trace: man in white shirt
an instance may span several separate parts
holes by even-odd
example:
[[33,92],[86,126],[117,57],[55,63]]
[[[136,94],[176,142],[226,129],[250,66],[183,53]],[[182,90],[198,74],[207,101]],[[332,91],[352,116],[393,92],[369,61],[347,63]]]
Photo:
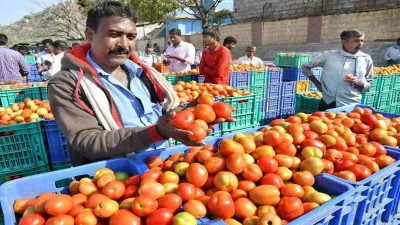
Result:
[[54,60],[54,55],[55,57],[54,50],[54,42],[50,39],[44,39],[42,42],[42,47],[43,45],[44,52],[39,53],[37,60],[37,67],[39,68],[47,66],[49,70],[51,64]]
[[166,54],[167,60],[164,60],[164,64],[169,65],[169,72],[180,72],[187,71],[191,69],[191,65],[193,65],[195,60],[195,48],[192,44],[182,41],[181,32],[178,28],[174,28],[169,31],[169,35],[172,45],[166,49]]
[[239,58],[235,63],[239,64],[243,64],[250,65],[248,64],[255,66],[264,66],[264,62],[259,58],[255,56],[256,50],[256,46],[249,46],[246,49],[246,53],[248,54],[244,56]]
[[66,50],[68,47],[67,43],[64,41],[58,40],[54,42],[54,54],[55,52],[54,60],[49,70],[44,69],[42,72],[42,75],[45,81],[49,79],[55,74],[60,71],[61,71],[61,60],[64,56],[64,54]]
[[388,65],[400,64],[400,38],[397,39],[397,44],[394,45],[389,48],[386,53],[384,57],[384,58]]
[[[302,65],[302,72],[314,83],[318,90],[322,92],[323,96],[319,104],[319,111],[324,111],[331,108],[340,107],[352,104],[360,104],[362,96],[361,93],[369,91],[373,80],[373,61],[369,55],[360,51],[363,45],[365,36],[363,31],[356,29],[350,29],[342,32],[340,36],[341,38],[343,47],[341,49],[332,51],[326,52],[312,59],[313,60]],[[313,75],[312,68],[323,67],[320,81]]]
[[154,62],[155,62],[155,58],[154,56],[153,49],[150,47],[146,47],[145,52],[145,54],[141,56],[139,56],[139,59],[145,64],[150,67],[152,67]]

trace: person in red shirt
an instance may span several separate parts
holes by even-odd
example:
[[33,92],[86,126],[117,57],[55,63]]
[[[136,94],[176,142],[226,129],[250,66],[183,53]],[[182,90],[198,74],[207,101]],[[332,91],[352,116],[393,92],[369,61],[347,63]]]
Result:
[[218,35],[211,31],[206,30],[202,32],[203,38],[203,45],[207,46],[203,52],[201,60],[199,69],[201,74],[205,76],[205,83],[224,84],[229,85],[229,80],[231,55],[230,50],[218,43]]

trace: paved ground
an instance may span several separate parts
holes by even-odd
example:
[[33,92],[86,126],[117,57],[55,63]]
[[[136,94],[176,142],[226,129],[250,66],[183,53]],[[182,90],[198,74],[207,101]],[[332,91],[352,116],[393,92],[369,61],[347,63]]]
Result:
[[[313,53],[336,49],[340,48],[340,44],[336,43],[317,43],[313,44],[288,45],[270,46],[265,46],[257,48],[257,52],[256,55],[264,60],[271,61],[275,61],[275,54],[278,52],[311,52]],[[371,55],[375,66],[381,66],[385,64],[383,57],[386,51],[393,43],[391,42],[366,42],[362,50],[364,52]],[[232,51],[233,58],[238,58],[244,55],[246,47],[244,46],[239,46]]]

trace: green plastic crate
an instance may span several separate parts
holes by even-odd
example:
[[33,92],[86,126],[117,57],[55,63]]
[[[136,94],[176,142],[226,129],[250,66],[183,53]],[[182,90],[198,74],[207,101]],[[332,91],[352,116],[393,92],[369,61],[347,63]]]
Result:
[[378,84],[377,91],[389,91],[391,87],[392,81],[392,76],[390,75],[378,75],[373,78],[378,80]]
[[396,114],[399,115],[400,115],[400,104],[397,104],[396,109]]
[[38,87],[39,88],[40,96],[40,100],[48,100],[47,85],[45,87],[44,83],[46,82],[35,82],[34,85],[34,87]]
[[38,166],[30,169],[16,170],[12,172],[0,174],[0,184],[1,184],[8,181],[16,179],[33,175],[45,173],[50,171],[49,167],[48,165],[44,165],[42,166]]
[[392,76],[391,85],[390,89],[393,90],[400,90],[400,73],[398,74],[393,74]]
[[277,53],[276,56],[276,63],[275,61],[276,66],[281,67],[299,68],[305,63],[310,61],[312,57],[311,56],[310,54],[302,53],[296,53],[292,54],[284,53]]
[[43,138],[42,129],[39,122],[30,122],[32,123],[27,123],[5,126],[0,127],[0,174],[10,173],[11,172],[20,170],[33,169],[43,166],[48,165],[48,160]]
[[228,133],[232,133],[239,130],[247,128],[253,128],[259,126],[259,122],[258,119],[261,112],[260,107],[260,95],[249,95],[247,96],[231,97],[225,98],[221,98],[221,101],[229,104],[236,109],[231,115],[236,119],[236,122],[222,123],[222,127],[221,130],[223,135]]
[[[2,107],[6,107],[11,105],[15,103],[24,102],[24,99],[27,98],[36,99],[40,99],[40,95],[39,88],[37,87],[33,87],[29,88],[25,88],[6,90],[1,90],[0,93],[1,105]],[[9,85],[4,85],[7,86],[11,86]]]
[[252,86],[249,91],[257,95],[259,95],[261,99],[266,99],[267,97],[267,86]]
[[321,99],[308,97],[309,96],[305,96],[301,95],[304,93],[297,93],[296,96],[296,113],[301,112],[308,113],[312,113],[318,111],[319,105],[319,103]]
[[378,93],[376,92],[367,92],[362,94],[362,98],[361,103],[364,105],[373,106],[371,107],[376,107],[378,97]]
[[177,76],[167,76],[165,77],[167,81],[168,82],[172,85],[178,84],[177,83],[178,81]]
[[256,86],[265,86],[267,85],[268,77],[268,71],[266,70],[261,70],[259,71],[251,71],[251,81],[250,85],[251,87]]
[[376,107],[379,108],[388,107],[390,105],[391,101],[391,92],[389,91],[385,91],[383,92],[379,92],[377,97]]
[[24,58],[25,62],[29,65],[36,65],[36,57],[32,55],[28,55],[24,56]]
[[391,92],[392,93],[391,98],[391,104],[394,105],[398,105],[396,104],[400,103],[400,90],[398,90],[392,89]]
[[[53,163],[52,166],[52,171],[63,170],[61,169],[71,168],[72,166],[71,162],[64,162],[62,163]],[[71,178],[67,178],[69,179],[65,179],[57,181],[56,182],[56,187],[66,187],[74,180]]]

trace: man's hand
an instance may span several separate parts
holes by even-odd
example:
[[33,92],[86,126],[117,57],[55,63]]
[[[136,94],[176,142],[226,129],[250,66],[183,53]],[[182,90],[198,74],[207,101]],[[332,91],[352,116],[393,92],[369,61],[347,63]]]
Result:
[[358,79],[353,79],[351,80],[346,80],[346,81],[354,86],[357,90],[362,91],[363,87],[364,89],[364,84],[362,80]]
[[184,130],[178,129],[172,125],[172,121],[173,117],[177,114],[175,112],[171,112],[173,113],[166,114],[160,117],[160,118],[157,125],[157,130],[161,136],[167,139],[168,138],[173,138],[183,143],[184,145],[189,146],[203,146],[206,144],[202,141],[198,142],[194,142],[189,139],[188,136],[192,134],[192,132]]

